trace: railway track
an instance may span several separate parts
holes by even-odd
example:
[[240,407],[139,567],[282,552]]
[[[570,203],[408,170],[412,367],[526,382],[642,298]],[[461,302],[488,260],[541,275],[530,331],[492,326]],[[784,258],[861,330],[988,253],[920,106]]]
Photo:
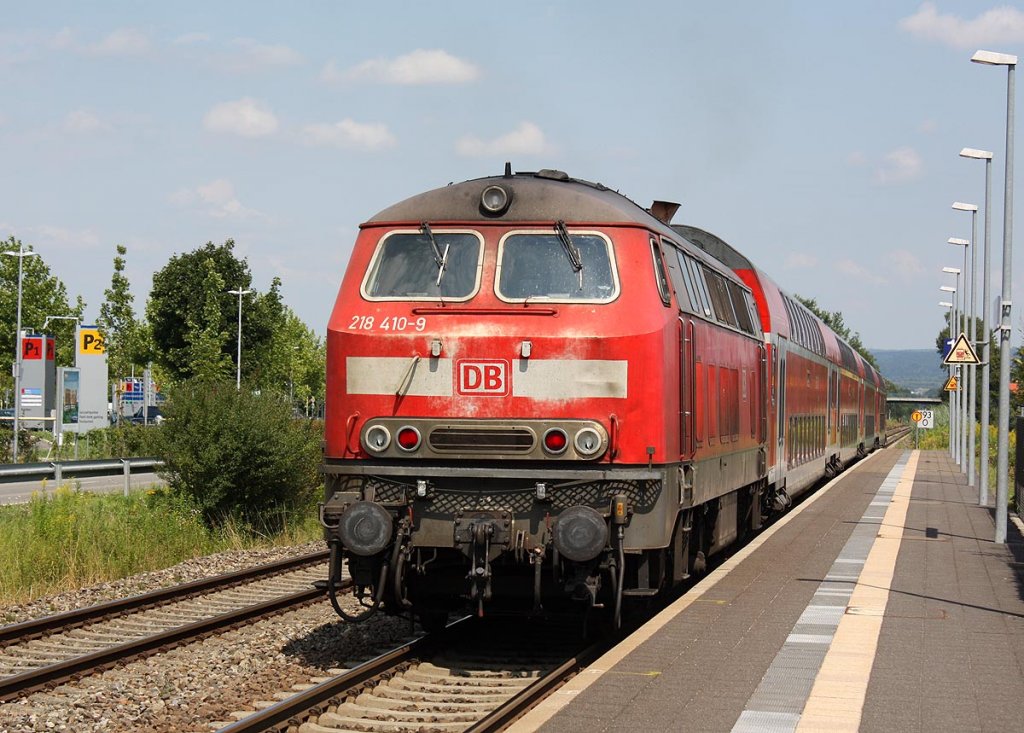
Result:
[[8,701],[19,696],[242,624],[319,600],[324,592],[312,584],[325,576],[326,552],[318,552],[232,573],[9,626],[0,627],[0,701]]
[[337,733],[341,731],[400,733],[428,730],[434,733],[477,733],[500,730],[605,651],[612,644],[607,640],[588,646],[578,638],[578,627],[541,623],[494,624],[466,618],[451,624],[446,632],[422,637],[219,729],[222,733],[297,730],[301,733]]

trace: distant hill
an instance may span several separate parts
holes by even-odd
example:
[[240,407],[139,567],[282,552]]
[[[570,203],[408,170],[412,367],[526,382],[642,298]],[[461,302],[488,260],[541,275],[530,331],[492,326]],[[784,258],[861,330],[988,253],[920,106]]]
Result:
[[877,350],[872,349],[871,353],[875,356],[883,376],[896,384],[905,387],[917,395],[936,394],[945,378],[945,369],[942,365],[942,357],[933,349],[897,350]]

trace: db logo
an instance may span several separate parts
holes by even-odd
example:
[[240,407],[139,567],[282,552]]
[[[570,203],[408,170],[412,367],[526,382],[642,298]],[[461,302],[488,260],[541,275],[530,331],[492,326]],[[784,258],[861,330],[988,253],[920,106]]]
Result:
[[504,396],[508,394],[508,377],[509,365],[507,361],[499,360],[491,361],[459,361],[457,370],[458,378],[457,393],[465,395],[493,395]]

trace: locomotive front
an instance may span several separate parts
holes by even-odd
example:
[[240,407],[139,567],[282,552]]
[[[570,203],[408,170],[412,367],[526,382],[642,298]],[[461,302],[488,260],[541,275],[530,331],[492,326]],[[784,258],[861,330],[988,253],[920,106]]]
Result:
[[[417,613],[427,626],[439,624],[458,607],[532,614],[577,600],[589,607],[620,601],[626,552],[664,545],[675,516],[663,489],[672,425],[664,399],[679,376],[663,365],[675,322],[661,305],[653,274],[648,232],[636,222],[638,207],[606,189],[552,171],[511,175],[450,185],[397,204],[363,225],[329,323],[325,457],[326,497],[320,515],[332,553],[329,589],[337,611],[353,621],[377,610]],[[334,596],[345,560],[366,610],[359,617],[344,612]]]

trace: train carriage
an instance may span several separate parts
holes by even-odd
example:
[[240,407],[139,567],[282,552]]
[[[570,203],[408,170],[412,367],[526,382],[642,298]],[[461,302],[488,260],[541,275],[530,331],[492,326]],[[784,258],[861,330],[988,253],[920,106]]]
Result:
[[[332,552],[329,590],[339,614],[361,619],[380,608],[440,624],[450,609],[468,607],[483,612],[542,613],[583,606],[609,608],[615,621],[628,598],[649,598],[703,568],[707,556],[760,525],[765,514],[786,508],[786,478],[811,465],[820,476],[828,465],[823,459],[840,433],[824,395],[840,370],[832,361],[787,330],[771,330],[766,316],[782,321],[773,310],[784,295],[745,274],[725,254],[701,246],[669,223],[675,206],[657,203],[650,211],[601,185],[570,178],[559,171],[512,174],[459,183],[411,197],[363,223],[328,326],[327,413],[324,470],[328,489],[320,514]],[[367,610],[359,618],[348,614],[335,601],[342,562],[347,562]],[[808,314],[823,344],[827,329]]]

